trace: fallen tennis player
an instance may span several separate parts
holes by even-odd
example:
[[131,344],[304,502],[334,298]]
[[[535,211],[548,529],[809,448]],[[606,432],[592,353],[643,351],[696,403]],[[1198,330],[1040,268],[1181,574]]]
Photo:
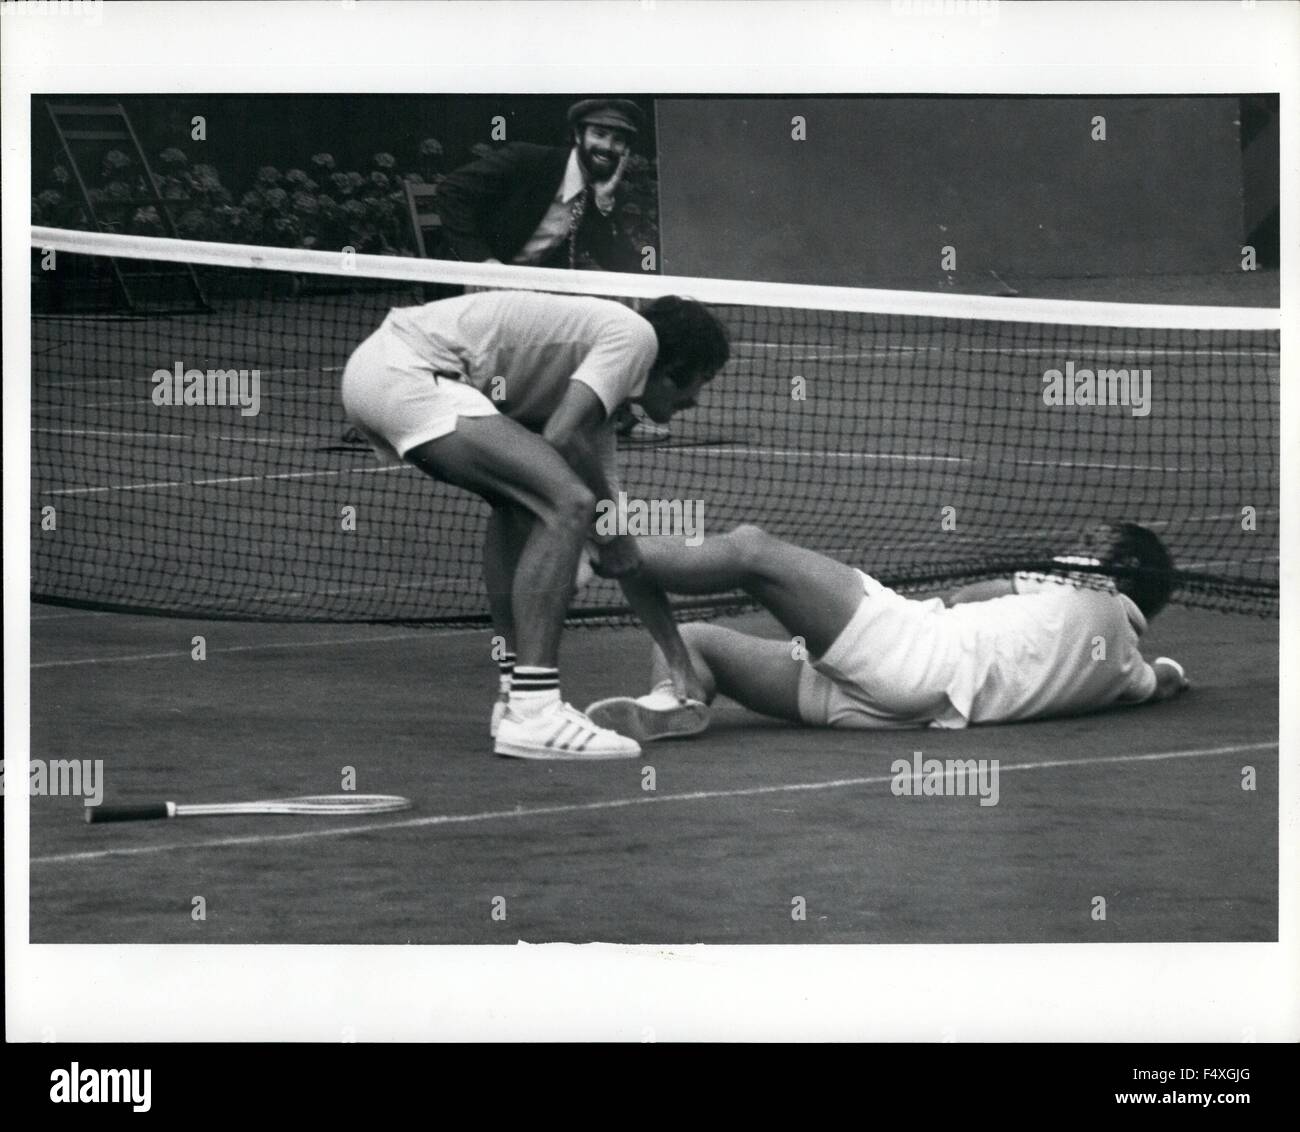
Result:
[[652,656],[652,690],[642,697],[615,697],[588,706],[589,718],[644,741],[700,733],[708,724],[708,703],[720,693],[761,714],[815,726],[863,729],[921,727],[955,728],[1078,713],[1170,698],[1189,686],[1180,664],[1163,657],[1148,665],[1139,651],[1139,639],[1172,592],[1173,562],[1157,536],[1139,525],[1101,523],[1088,528],[1060,563],[1061,573],[1022,573],[966,586],[945,598],[910,600],[857,569],[745,525],[693,548],[667,540],[643,540],[643,569],[669,593],[698,594],[743,590],[773,614],[794,640],[762,639],[706,622],[681,627],[695,668],[705,685],[704,703],[680,703],[661,653]]
[[637,756],[637,741],[597,726],[561,699],[557,649],[588,537],[600,543],[596,565],[604,576],[618,578],[626,598],[656,642],[668,681],[687,699],[703,694],[666,598],[641,567],[637,540],[629,535],[598,538],[592,532],[597,500],[617,498],[612,412],[631,402],[660,424],[690,405],[729,357],[728,339],[721,324],[699,303],[671,296],[657,299],[640,313],[609,300],[522,292],[483,292],[391,311],[384,322],[351,356],[342,379],[342,399],[349,419],[380,453],[402,458],[430,476],[476,493],[492,506],[482,565],[494,629],[505,641],[501,665],[501,692],[490,727],[496,753],[513,757],[599,759]]

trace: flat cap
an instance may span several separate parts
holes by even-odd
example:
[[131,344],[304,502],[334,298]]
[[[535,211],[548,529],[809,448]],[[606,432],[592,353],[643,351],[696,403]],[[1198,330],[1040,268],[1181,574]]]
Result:
[[571,128],[586,122],[621,129],[637,135],[644,125],[644,116],[640,108],[631,100],[603,98],[594,98],[581,101],[568,108],[567,119]]

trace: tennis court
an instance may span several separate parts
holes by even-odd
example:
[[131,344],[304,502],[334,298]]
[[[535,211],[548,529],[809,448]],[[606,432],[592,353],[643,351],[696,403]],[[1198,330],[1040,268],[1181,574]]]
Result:
[[[1277,934],[1277,620],[1221,611],[1277,609],[1277,339],[1253,332],[1087,328],[779,311],[733,317],[735,361],[669,445],[627,452],[625,479],[646,497],[703,499],[708,532],[752,521],[901,583],[978,576],[1040,555],[1079,521],[1116,510],[1161,532],[1187,573],[1188,599],[1156,620],[1143,651],[1183,660],[1196,691],[1176,702],[1120,713],[963,732],[812,733],[721,705],[706,736],[646,748],[640,761],[590,765],[517,763],[492,756],[485,729],[496,678],[474,570],[484,509],[347,440],[334,388],[349,348],[383,316],[390,293],[244,300],[215,315],[44,317],[33,322],[34,527],[47,504],[59,512],[56,532],[34,531],[34,588],[62,604],[32,606],[32,757],[103,759],[106,799],[216,801],[337,792],[349,767],[358,791],[410,796],[414,811],[369,819],[242,818],[103,827],[82,824],[80,798],[33,798],[31,935],[34,942],[721,943],[1262,940]],[[1164,365],[1160,412],[1053,415],[1041,399],[1043,369],[1067,359]],[[576,704],[643,688],[648,646],[641,631],[617,624],[569,632],[562,657],[565,696]],[[173,364],[261,370],[263,410],[159,411],[147,376]],[[919,750],[931,758],[998,759],[1002,776],[997,806],[969,797],[895,797],[890,764]],[[616,600],[603,582],[579,602],[598,615]],[[724,623],[779,633],[762,614],[740,613]],[[1254,506],[1260,530],[1242,533],[1241,506]],[[939,528],[944,507],[956,509],[956,529]],[[206,660],[191,659],[194,636],[205,637]],[[206,920],[191,918],[193,897],[205,898]]]
[[[723,705],[710,732],[695,740],[646,747],[642,760],[589,765],[521,763],[492,756],[485,728],[495,677],[483,631],[437,632],[377,626],[277,626],[132,617],[39,607],[33,608],[33,756],[102,758],[108,798],[225,800],[337,791],[345,765],[356,768],[358,790],[408,795],[415,811],[370,819],[237,818],[89,827],[78,798],[32,798],[31,937],[34,942],[449,943],[581,942],[718,943],[1262,940],[1277,937],[1277,630],[1274,622],[1172,608],[1153,625],[1149,649],[1182,658],[1197,687],[1182,700],[1129,712],[961,732],[809,733]],[[632,628],[570,632],[563,653],[566,694],[579,703],[640,686],[646,640]],[[919,749],[936,758],[999,758],[1000,803],[982,808],[975,798],[902,798],[889,792],[890,763]],[[189,659],[193,634],[207,636],[207,661]],[[1258,790],[1241,789],[1244,765],[1257,768]],[[1104,924],[1089,918],[1096,895],[1108,901]],[[191,920],[193,896],[205,897],[207,920]],[[507,920],[492,920],[495,896],[505,896]],[[796,896],[806,898],[807,920],[791,919]],[[654,767],[656,791],[642,790],[644,767]],[[757,614],[728,623],[759,625]]]

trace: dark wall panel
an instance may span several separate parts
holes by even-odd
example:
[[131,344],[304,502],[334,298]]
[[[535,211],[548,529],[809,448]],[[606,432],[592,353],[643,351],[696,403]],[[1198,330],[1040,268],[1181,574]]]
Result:
[[[1014,277],[1077,277],[1226,271],[1239,268],[1242,214],[1238,98],[793,98],[762,99],[660,98],[657,103],[664,271],[669,273],[857,285],[983,288],[990,271]],[[940,267],[940,248],[956,246],[958,271],[953,279]],[[1091,140],[1093,115],[1105,115],[1107,141]],[[791,140],[794,115],[807,119],[807,141]]]

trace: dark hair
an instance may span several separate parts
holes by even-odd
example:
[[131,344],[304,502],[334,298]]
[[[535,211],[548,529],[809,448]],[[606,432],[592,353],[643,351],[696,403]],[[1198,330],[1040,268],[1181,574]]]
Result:
[[716,373],[727,361],[730,355],[727,331],[710,310],[697,301],[669,295],[656,299],[640,313],[654,328],[659,344],[656,367],[669,374],[677,385],[684,385],[698,372]]
[[1110,531],[1110,550],[1105,564],[1114,578],[1117,590],[1130,598],[1148,620],[1159,613],[1167,603],[1174,587],[1174,568],[1172,558],[1159,537],[1147,528],[1130,522],[1108,524]]

